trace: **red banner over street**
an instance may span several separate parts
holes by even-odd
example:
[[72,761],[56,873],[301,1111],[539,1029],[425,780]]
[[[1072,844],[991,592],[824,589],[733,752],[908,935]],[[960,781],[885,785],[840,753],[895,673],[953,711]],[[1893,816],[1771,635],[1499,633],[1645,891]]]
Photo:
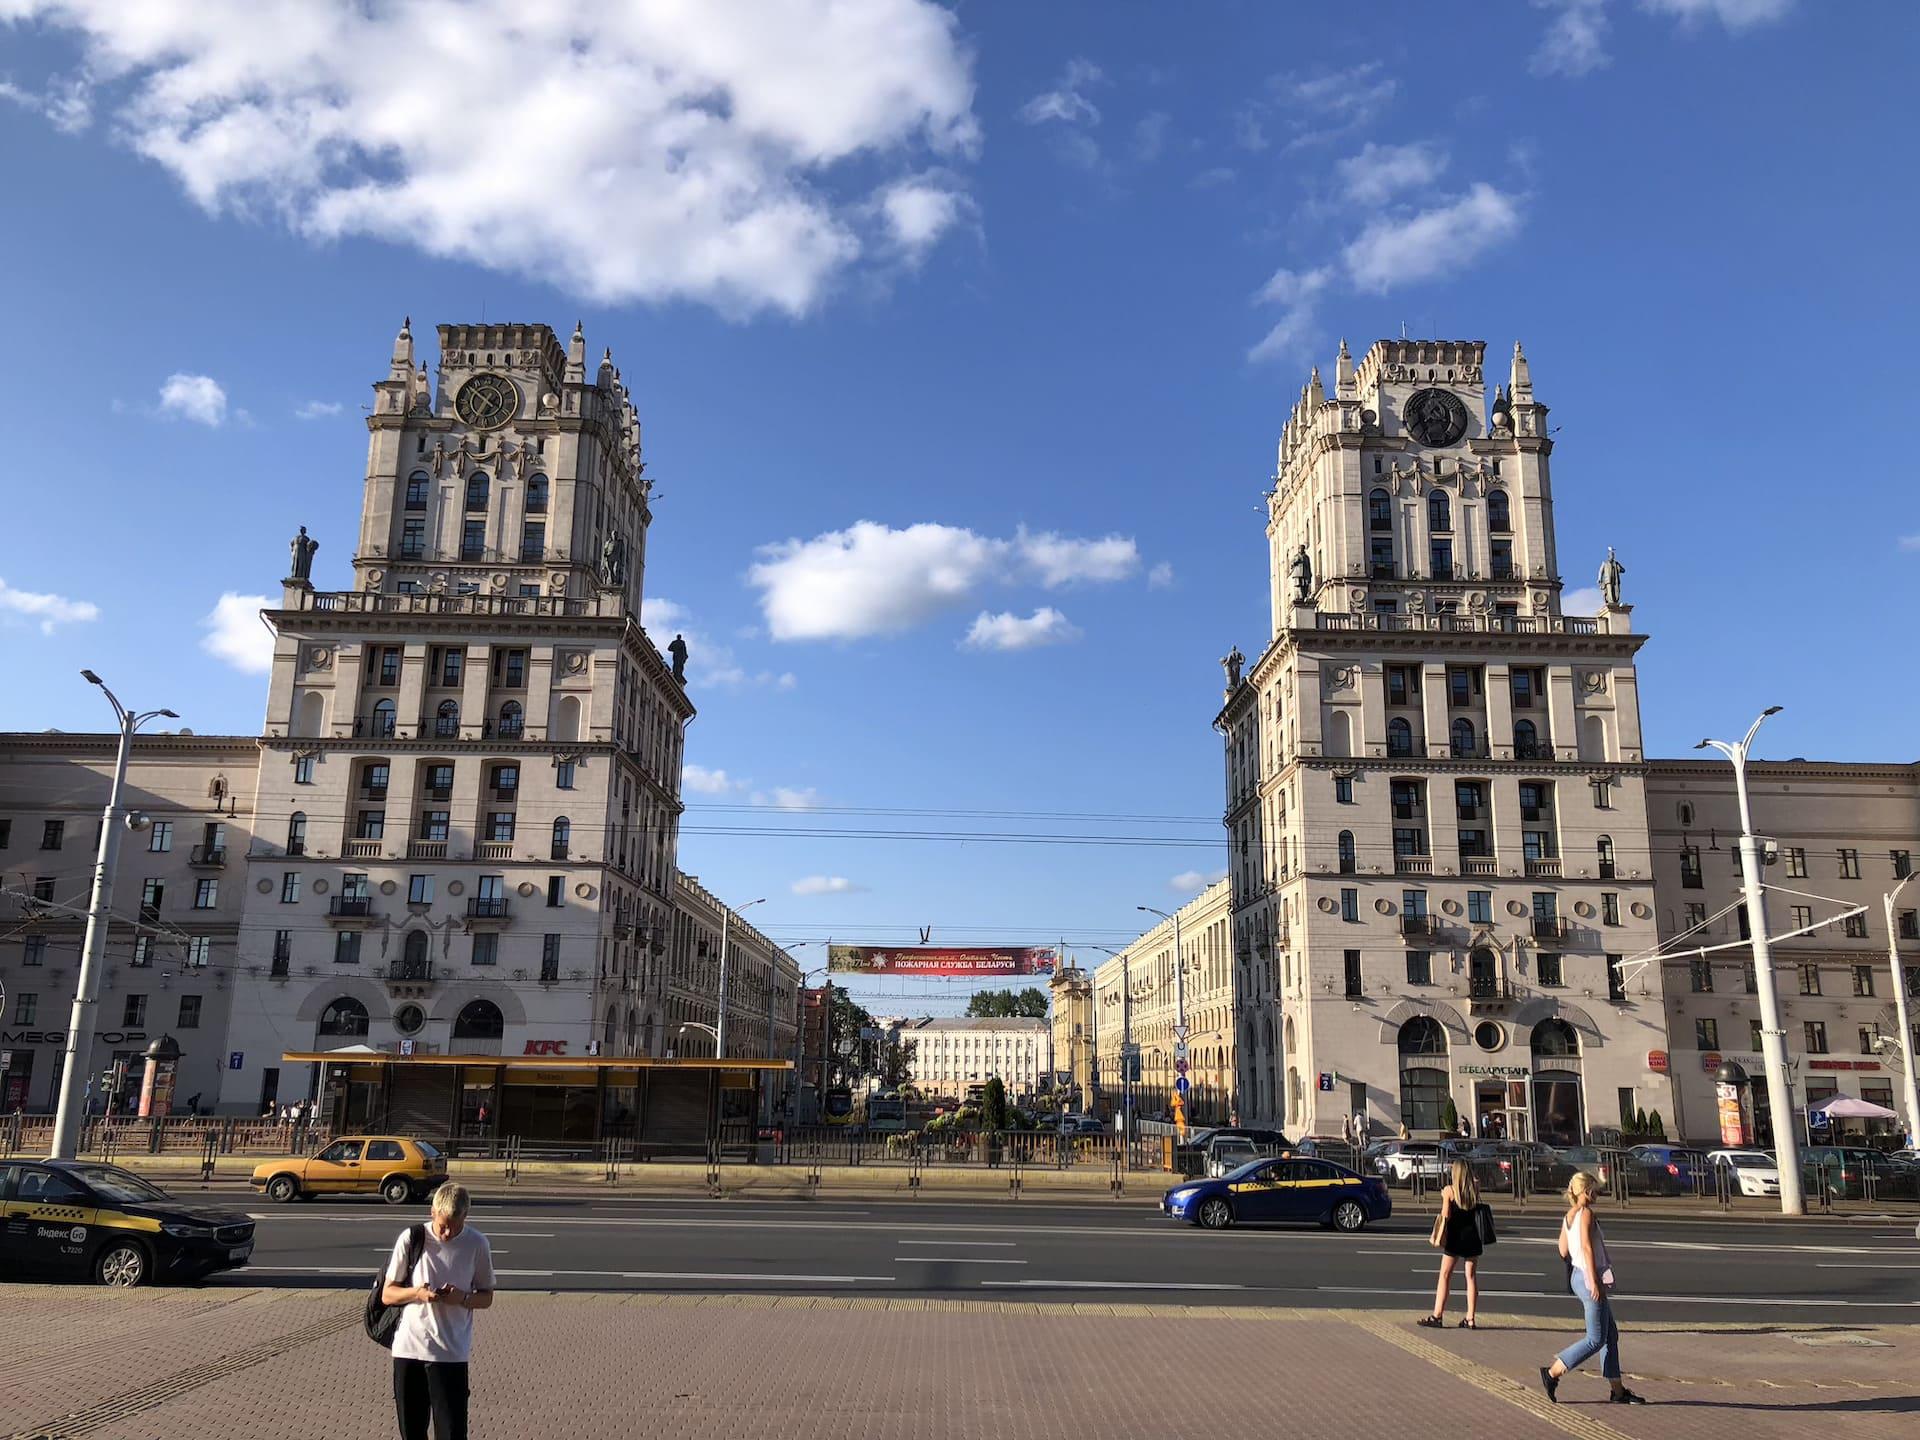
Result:
[[972,977],[1051,975],[1056,969],[1056,951],[1045,947],[891,947],[829,946],[829,969],[832,973],[907,976]]

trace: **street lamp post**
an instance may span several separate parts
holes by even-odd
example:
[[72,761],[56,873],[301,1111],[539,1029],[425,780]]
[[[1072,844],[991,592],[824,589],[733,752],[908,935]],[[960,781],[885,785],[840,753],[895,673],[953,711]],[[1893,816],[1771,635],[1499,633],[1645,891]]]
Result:
[[[731,911],[723,904],[723,923],[719,961],[718,1012],[715,1028],[715,1058],[725,1058],[726,1046],[728,991],[728,945]],[[763,897],[738,907],[741,911],[766,901]]]
[[1174,1030],[1175,1114],[1184,1117],[1185,1099],[1179,1089],[1178,1082],[1185,1077],[1185,1063],[1188,1057],[1187,1026],[1184,992],[1184,960],[1181,944],[1180,923],[1177,911],[1171,914],[1149,906],[1139,905],[1136,910],[1153,914],[1170,921],[1173,927],[1175,995],[1176,1018]]
[[1757,994],[1762,1023],[1761,1040],[1777,1158],[1782,1214],[1805,1215],[1798,1141],[1794,1128],[1794,1106],[1786,1057],[1785,1032],[1781,1022],[1764,907],[1761,845],[1753,832],[1745,765],[1752,742],[1765,720],[1783,707],[1773,706],[1762,712],[1739,743],[1705,739],[1694,748],[1719,750],[1733,763],[1742,832],[1739,844],[1746,911],[1748,915]]
[[81,675],[105,694],[118,719],[119,735],[114,774],[103,819],[89,906],[81,966],[65,1042],[51,1158],[75,1159],[83,1106],[84,1078],[89,1074],[101,971],[110,923],[110,914],[124,814],[121,803],[133,736],[140,726],[153,718],[179,718],[170,708],[137,713],[122,705],[94,672],[82,669]]
[[1906,999],[1905,975],[1898,949],[1895,903],[1902,890],[1916,878],[1916,872],[1903,877],[1883,898],[1888,937],[1889,955],[1899,1032],[1899,1040],[1904,1063],[1904,1097],[1908,1129],[1907,1142],[1910,1147],[1920,1143],[1920,1082],[1916,1081],[1914,1037]]

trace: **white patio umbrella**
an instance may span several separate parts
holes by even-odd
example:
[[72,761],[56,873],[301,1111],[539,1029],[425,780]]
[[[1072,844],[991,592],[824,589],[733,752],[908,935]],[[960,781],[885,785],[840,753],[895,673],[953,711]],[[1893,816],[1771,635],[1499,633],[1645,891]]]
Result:
[[1877,1119],[1898,1119],[1894,1110],[1851,1096],[1839,1096],[1820,1105],[1809,1108],[1809,1116],[1820,1115],[1830,1120],[1846,1118]]

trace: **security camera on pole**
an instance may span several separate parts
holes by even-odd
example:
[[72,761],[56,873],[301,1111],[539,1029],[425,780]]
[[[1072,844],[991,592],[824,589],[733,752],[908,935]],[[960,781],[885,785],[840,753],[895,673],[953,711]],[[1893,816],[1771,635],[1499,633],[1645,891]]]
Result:
[[1757,997],[1761,1014],[1761,1041],[1776,1151],[1782,1214],[1805,1215],[1798,1139],[1794,1129],[1795,1111],[1787,1062],[1784,1030],[1781,1023],[1764,908],[1761,842],[1753,833],[1745,766],[1751,744],[1764,721],[1782,709],[1775,705],[1762,712],[1739,743],[1703,739],[1695,749],[1713,748],[1726,755],[1733,764],[1742,830],[1739,846],[1746,911],[1748,915]]
[[130,828],[144,828],[144,817],[126,816],[121,804],[132,739],[139,726],[155,718],[179,718],[170,708],[137,713],[124,707],[93,671],[81,670],[82,677],[103,691],[113,708],[120,726],[115,769],[101,830],[78,980],[65,1042],[55,1124],[49,1156],[56,1159],[75,1159],[83,1114],[103,959],[110,925],[111,907],[123,818]]

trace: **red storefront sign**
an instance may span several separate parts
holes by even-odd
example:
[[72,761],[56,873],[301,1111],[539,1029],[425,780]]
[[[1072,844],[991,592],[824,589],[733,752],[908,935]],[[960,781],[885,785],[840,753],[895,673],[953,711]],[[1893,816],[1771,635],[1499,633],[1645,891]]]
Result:
[[1809,1069],[1831,1071],[1860,1071],[1877,1072],[1882,1069],[1880,1062],[1872,1061],[1830,1060],[1810,1059],[1807,1062]]
[[1709,1074],[1716,1073],[1723,1063],[1723,1057],[1720,1052],[1704,1052],[1701,1061],[1703,1070]]
[[1669,1068],[1669,1057],[1668,1052],[1661,1050],[1648,1051],[1646,1064],[1649,1070],[1656,1073],[1666,1073]]
[[523,1054],[529,1055],[566,1055],[568,1042],[563,1040],[527,1040]]

